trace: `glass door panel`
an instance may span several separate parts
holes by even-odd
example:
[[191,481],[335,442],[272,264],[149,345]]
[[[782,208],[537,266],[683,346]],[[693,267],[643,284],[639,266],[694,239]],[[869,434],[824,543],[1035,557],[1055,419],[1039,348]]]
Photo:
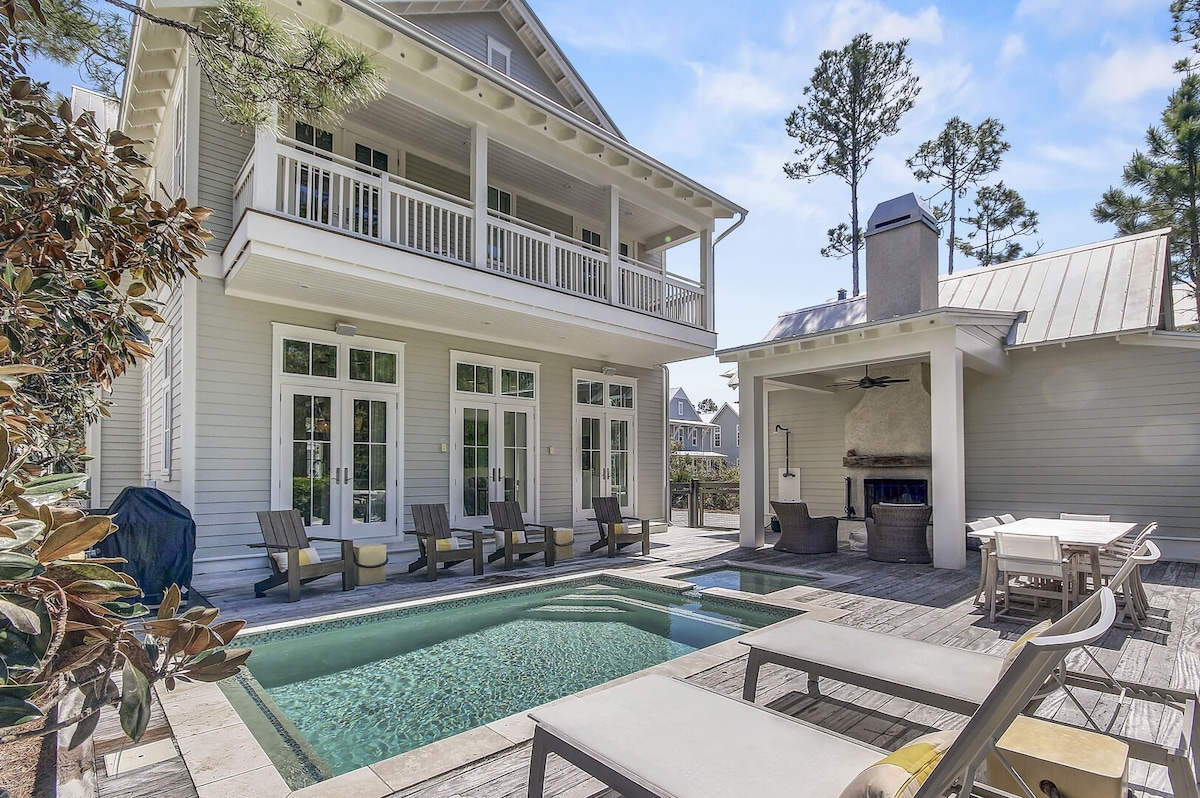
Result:
[[528,512],[532,510],[528,490],[530,482],[529,465],[530,460],[529,443],[529,412],[516,410],[503,410],[502,475],[499,500],[506,501],[518,501],[523,511]]
[[352,417],[353,431],[352,454],[353,471],[352,482],[352,520],[357,523],[383,522],[389,519],[386,505],[387,493],[387,402],[359,398],[353,400]]
[[322,528],[322,534],[329,534],[338,527],[336,484],[338,463],[335,459],[337,452],[334,442],[337,396],[296,391],[284,397],[284,410],[287,416],[286,427],[290,432],[290,444],[284,450],[285,463],[283,473],[290,475],[290,483],[284,495],[290,497],[291,506],[299,511],[307,528]]
[[601,449],[603,441],[601,434],[601,419],[592,417],[581,417],[579,421],[580,455],[579,471],[582,483],[580,499],[577,509],[585,513],[593,512],[593,499],[602,496],[603,453]]
[[461,434],[461,450],[462,454],[461,471],[462,496],[461,517],[465,519],[474,519],[490,517],[489,502],[491,474],[491,438],[490,423],[491,411],[486,408],[464,407],[462,411]]
[[629,512],[631,502],[630,497],[629,467],[630,461],[630,422],[626,419],[610,419],[609,457],[610,467],[608,475],[609,495],[617,497],[624,512]]

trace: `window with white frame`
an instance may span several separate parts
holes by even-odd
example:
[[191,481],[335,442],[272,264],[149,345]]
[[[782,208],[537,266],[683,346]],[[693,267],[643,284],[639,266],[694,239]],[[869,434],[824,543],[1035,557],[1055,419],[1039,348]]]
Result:
[[683,429],[679,426],[675,426],[673,432],[673,438],[681,444],[683,440]]
[[690,435],[690,445],[694,447],[698,446],[699,442],[699,429],[693,428]]
[[677,414],[679,417],[683,417],[684,411],[684,400],[677,400]]
[[490,36],[487,38],[488,56],[488,62],[489,66],[506,75],[511,74],[510,70],[511,60],[511,49]]
[[159,355],[163,358],[162,382],[160,388],[161,426],[160,473],[169,479],[171,472],[173,453],[173,378],[174,374],[173,361],[173,335],[169,333],[164,335]]
[[179,92],[176,101],[174,112],[174,121],[172,159],[172,180],[176,196],[182,196],[186,191],[185,180],[186,158],[186,98],[187,90],[186,82]]
[[740,423],[736,427],[736,445],[740,447]]
[[719,449],[722,444],[721,428],[714,428],[713,433],[713,443],[714,449]]

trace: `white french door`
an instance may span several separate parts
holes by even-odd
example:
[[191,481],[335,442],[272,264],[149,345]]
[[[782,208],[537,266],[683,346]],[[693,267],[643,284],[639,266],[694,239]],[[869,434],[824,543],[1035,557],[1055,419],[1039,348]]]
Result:
[[623,513],[635,515],[636,489],[636,379],[575,369],[573,373],[574,384],[573,421],[573,522],[582,523],[594,517],[593,498],[614,496],[619,499]]
[[455,524],[469,528],[479,528],[490,523],[490,501],[518,501],[530,521],[535,516],[536,480],[534,463],[536,451],[536,413],[531,406],[492,402],[464,401],[455,405],[453,413],[454,442],[451,479],[452,519]]
[[281,448],[281,472],[286,483],[279,490],[284,503],[300,511],[308,530],[318,536],[349,538],[391,536],[397,533],[398,447],[398,401],[395,393],[332,388],[282,385],[280,417],[284,437]]

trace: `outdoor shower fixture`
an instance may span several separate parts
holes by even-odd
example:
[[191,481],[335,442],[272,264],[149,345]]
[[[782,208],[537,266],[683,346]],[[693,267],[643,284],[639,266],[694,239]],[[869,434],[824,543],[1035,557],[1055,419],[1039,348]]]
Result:
[[796,475],[790,471],[790,430],[777,424],[772,434],[777,434],[781,432],[785,433],[785,469],[782,476],[787,477],[793,477]]

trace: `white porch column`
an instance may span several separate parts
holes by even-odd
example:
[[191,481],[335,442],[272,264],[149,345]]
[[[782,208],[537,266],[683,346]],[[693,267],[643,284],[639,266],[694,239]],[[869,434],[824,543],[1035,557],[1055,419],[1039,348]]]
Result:
[[949,340],[931,348],[930,362],[933,534],[933,565],[938,568],[961,569],[966,565],[965,538],[965,458],[963,404],[962,352]]
[[766,423],[767,410],[766,395],[763,378],[742,374],[739,384],[739,405],[741,436],[740,449],[740,546],[750,548],[761,548],[764,544],[764,521],[766,517],[767,470]]
[[608,250],[608,286],[607,297],[610,303],[614,302],[618,295],[619,268],[620,218],[620,196],[618,187],[610,185],[607,188],[606,230],[607,237],[605,243]]
[[254,158],[253,199],[250,206],[260,210],[277,211],[282,210],[281,194],[279,182],[278,167],[279,155],[277,151],[278,142],[275,127],[269,123],[255,127],[253,158]]
[[487,129],[485,125],[476,123],[471,129],[471,155],[470,174],[471,198],[473,202],[473,218],[472,261],[477,268],[486,267],[487,260],[488,178],[488,144]]
[[711,226],[705,226],[700,232],[700,282],[703,289],[703,314],[702,319],[705,330],[711,331],[715,330],[714,264],[715,256],[713,241],[713,230]]

